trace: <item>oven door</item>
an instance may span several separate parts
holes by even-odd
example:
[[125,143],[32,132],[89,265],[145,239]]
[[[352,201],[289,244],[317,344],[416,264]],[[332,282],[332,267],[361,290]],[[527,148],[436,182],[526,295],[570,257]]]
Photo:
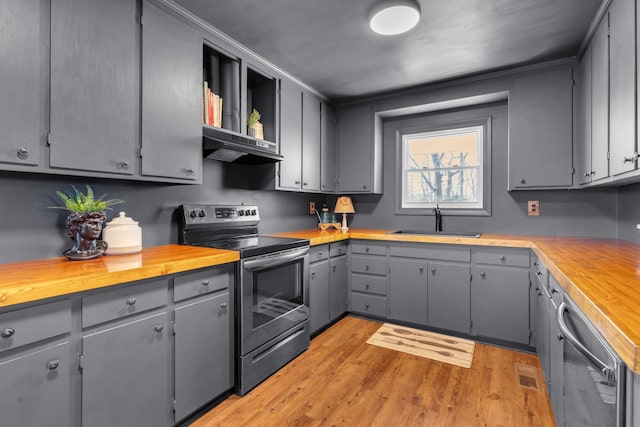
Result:
[[564,425],[570,427],[578,427],[624,426],[625,410],[625,394],[626,366],[582,312],[572,301],[565,297],[565,301],[558,307],[557,320],[564,341]]
[[309,246],[303,247],[249,258],[241,260],[239,296],[240,348],[240,354],[244,355],[273,339],[309,318],[308,299],[308,290]]

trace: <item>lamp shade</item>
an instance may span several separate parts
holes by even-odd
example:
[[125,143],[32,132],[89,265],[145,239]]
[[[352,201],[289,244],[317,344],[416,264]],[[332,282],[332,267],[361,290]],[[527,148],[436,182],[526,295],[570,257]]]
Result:
[[334,213],[355,213],[355,212],[351,198],[347,196],[341,196],[337,200],[335,208]]

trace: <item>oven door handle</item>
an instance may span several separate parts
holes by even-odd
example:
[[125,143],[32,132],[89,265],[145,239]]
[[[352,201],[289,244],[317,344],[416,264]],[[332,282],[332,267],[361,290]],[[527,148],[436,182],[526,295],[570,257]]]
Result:
[[[600,369],[603,375],[608,381],[610,385],[615,385],[616,380],[615,375],[616,374],[615,369],[609,366],[595,355],[579,341],[577,337],[570,331],[564,320],[564,312],[570,312],[569,306],[563,301],[557,309],[557,321],[562,335],[571,342],[576,349]],[[574,313],[582,318],[581,313]],[[586,318],[581,320],[586,321]]]
[[305,246],[304,248],[291,252],[284,254],[279,254],[267,257],[250,260],[245,260],[243,264],[243,269],[249,271],[253,271],[257,270],[271,267],[279,265],[290,261],[305,255],[309,252],[309,248]]

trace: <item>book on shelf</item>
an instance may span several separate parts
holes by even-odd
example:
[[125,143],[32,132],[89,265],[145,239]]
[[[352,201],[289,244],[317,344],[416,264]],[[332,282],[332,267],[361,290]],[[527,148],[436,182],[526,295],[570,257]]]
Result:
[[207,81],[204,81],[203,86],[203,123],[211,126],[222,127],[222,111],[223,99],[218,95],[211,91]]

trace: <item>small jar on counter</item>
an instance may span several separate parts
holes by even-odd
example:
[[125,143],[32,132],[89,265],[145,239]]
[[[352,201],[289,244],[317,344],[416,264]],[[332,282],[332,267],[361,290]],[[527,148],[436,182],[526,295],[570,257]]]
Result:
[[125,212],[119,212],[119,216],[107,223],[102,235],[104,241],[107,242],[108,246],[105,252],[106,255],[114,255],[131,254],[141,252],[142,248],[142,231],[138,223],[131,218],[126,216]]

